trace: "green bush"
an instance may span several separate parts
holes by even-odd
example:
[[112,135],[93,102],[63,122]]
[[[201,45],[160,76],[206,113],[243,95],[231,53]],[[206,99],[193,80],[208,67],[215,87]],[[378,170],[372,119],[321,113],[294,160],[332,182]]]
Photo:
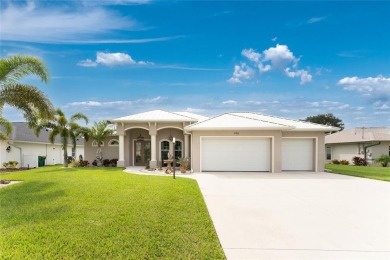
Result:
[[347,160],[341,160],[340,163],[342,165],[349,165],[349,161]]
[[8,162],[4,162],[3,165],[4,168],[7,168],[9,164]]
[[335,164],[340,164],[340,161],[335,159],[336,160],[332,160],[332,163]]
[[367,161],[363,158],[356,156],[352,158],[352,159],[354,163],[354,165],[359,166],[366,166],[368,165]]
[[387,167],[387,166],[390,162],[390,156],[388,155],[382,154],[384,155],[382,155],[378,158],[375,160],[375,162],[380,163],[383,167]]

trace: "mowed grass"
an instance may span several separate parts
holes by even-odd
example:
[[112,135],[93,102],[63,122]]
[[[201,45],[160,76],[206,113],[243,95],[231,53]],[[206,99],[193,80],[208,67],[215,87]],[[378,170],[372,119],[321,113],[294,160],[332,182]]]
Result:
[[362,166],[342,165],[330,164],[326,164],[324,168],[328,169],[333,171],[331,172],[347,175],[366,178],[381,180],[386,181],[390,181],[390,167],[382,167]]
[[153,259],[157,258],[170,259],[225,259],[223,252],[196,181],[185,178],[175,178],[137,175],[125,173],[120,168],[92,168],[64,169],[57,165],[33,170],[0,175],[0,179],[23,180],[23,182],[0,189],[0,259]]

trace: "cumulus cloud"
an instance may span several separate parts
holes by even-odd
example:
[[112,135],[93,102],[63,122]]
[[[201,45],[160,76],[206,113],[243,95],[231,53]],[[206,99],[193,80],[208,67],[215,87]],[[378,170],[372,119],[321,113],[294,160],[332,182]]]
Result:
[[106,66],[111,66],[132,65],[136,64],[141,65],[151,65],[155,64],[153,62],[143,61],[136,61],[129,55],[125,53],[113,53],[97,52],[95,62],[90,59],[86,59],[81,61],[77,64],[78,66],[89,67],[94,67],[98,65],[98,64]]
[[[299,77],[301,84],[306,84],[312,80],[312,76],[307,70],[301,69],[297,69],[298,63],[300,59],[294,56],[293,52],[290,51],[287,45],[282,45],[278,44],[274,47],[271,47],[265,50],[261,53],[251,48],[242,50],[241,55],[245,58],[249,60],[250,65],[246,65],[246,63],[241,63],[245,65],[245,70],[241,67],[243,66],[235,65],[233,75],[228,81],[229,83],[234,84],[238,84],[243,82],[243,79],[251,79],[255,77],[255,71],[257,70],[260,75],[264,73],[272,70],[276,70],[283,71],[286,76],[293,78]],[[241,74],[243,70],[245,72],[247,71],[251,72],[250,77],[240,76],[236,76]]]
[[242,65],[235,65],[233,76],[227,81],[232,84],[237,84],[242,83],[241,79],[250,79],[254,77],[255,73],[253,69],[246,64],[244,63],[240,64]]

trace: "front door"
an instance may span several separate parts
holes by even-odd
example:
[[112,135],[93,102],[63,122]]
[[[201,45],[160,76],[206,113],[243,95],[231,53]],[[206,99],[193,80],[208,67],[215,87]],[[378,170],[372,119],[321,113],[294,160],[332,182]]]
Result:
[[142,141],[138,140],[134,142],[134,165],[137,166],[147,166],[151,158],[151,142],[149,141]]

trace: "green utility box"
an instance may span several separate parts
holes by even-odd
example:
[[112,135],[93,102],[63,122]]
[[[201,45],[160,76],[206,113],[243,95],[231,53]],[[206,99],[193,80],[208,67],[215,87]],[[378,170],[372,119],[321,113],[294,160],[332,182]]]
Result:
[[45,156],[38,156],[38,167],[44,167],[45,166],[45,162],[46,158]]

